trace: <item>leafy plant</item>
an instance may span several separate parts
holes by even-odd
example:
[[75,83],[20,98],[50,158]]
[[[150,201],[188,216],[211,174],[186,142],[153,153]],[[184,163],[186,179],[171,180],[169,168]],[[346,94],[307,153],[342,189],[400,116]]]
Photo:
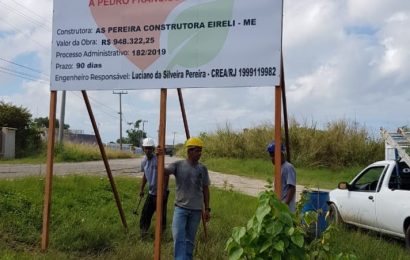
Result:
[[[232,235],[227,241],[225,250],[228,252],[229,259],[233,260],[240,259],[345,259],[355,259],[355,255],[346,254],[342,253],[336,254],[331,250],[330,239],[335,228],[332,226],[327,229],[320,238],[313,238],[309,229],[312,224],[317,221],[318,213],[314,211],[309,211],[303,214],[298,214],[302,207],[298,203],[298,209],[297,214],[291,213],[286,205],[279,200],[269,184],[266,190],[259,195],[258,206],[255,213],[248,222],[246,227],[234,227]],[[302,199],[302,203],[306,202],[306,198]]]

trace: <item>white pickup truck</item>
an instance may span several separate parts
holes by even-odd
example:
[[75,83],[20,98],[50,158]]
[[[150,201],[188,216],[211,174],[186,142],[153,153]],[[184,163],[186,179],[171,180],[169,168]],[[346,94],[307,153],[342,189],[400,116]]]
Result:
[[338,223],[343,222],[405,239],[406,247],[410,250],[410,168],[405,162],[387,161],[378,161],[368,166],[357,175],[350,183],[344,182],[339,183],[338,189],[332,190],[329,194],[329,213],[331,221]]

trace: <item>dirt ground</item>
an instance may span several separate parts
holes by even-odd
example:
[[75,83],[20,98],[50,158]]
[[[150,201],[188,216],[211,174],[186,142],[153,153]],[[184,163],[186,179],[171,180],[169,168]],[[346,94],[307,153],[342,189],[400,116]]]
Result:
[[[264,188],[267,182],[265,181],[233,175],[210,171],[211,184],[216,187],[240,192],[252,196],[257,196]],[[106,172],[103,161],[94,161],[90,162],[70,163],[55,163],[53,169],[53,174],[56,175],[79,174],[86,175],[100,175],[105,176]],[[17,165],[13,164],[0,164],[0,178],[12,179],[30,176],[37,176],[41,177],[45,176],[46,168],[46,164],[21,164]],[[109,163],[111,171],[114,176],[122,176],[141,177],[140,166],[141,158],[135,158],[133,159],[123,159],[109,160]],[[165,163],[168,164],[181,158],[171,157],[166,156]],[[297,199],[299,199],[300,193],[303,189],[303,186],[297,185]]]

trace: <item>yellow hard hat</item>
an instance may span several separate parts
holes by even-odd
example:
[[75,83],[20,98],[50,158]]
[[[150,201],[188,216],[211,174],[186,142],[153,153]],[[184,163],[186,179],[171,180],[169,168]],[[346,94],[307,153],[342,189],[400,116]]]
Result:
[[200,139],[196,137],[193,137],[189,138],[186,142],[185,146],[188,147],[196,146],[197,147],[203,147],[204,145],[203,141]]

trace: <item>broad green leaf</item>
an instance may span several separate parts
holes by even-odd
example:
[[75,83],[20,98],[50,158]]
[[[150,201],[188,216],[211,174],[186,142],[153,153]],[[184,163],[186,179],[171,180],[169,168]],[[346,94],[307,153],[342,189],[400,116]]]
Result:
[[278,217],[281,222],[288,226],[293,226],[293,220],[291,216],[288,212],[281,212]]
[[249,230],[253,228],[254,224],[254,222],[255,216],[253,216],[247,223],[247,229]]
[[283,225],[278,221],[276,222],[275,223],[273,229],[272,235],[275,236],[276,236],[281,233],[283,229]]
[[261,253],[268,249],[268,248],[272,246],[272,241],[268,240],[265,240],[259,251],[259,253]]
[[265,206],[259,206],[257,209],[255,214],[258,221],[258,222],[262,222],[265,216],[271,212],[271,208],[267,205],[263,205]]
[[280,252],[283,252],[285,247],[284,242],[281,240],[278,241],[273,245],[274,249]]
[[234,0],[218,0],[200,4],[199,4],[185,10],[172,22],[175,23],[185,23],[189,21],[204,22],[204,28],[195,29],[175,30],[170,31],[168,37],[168,51],[174,56],[167,68],[171,68],[176,65],[180,65],[184,67],[191,68],[197,67],[205,64],[211,61],[223,47],[227,37],[230,27],[208,28],[207,23],[209,21],[231,20],[232,16]]
[[272,260],[282,260],[281,254],[280,253],[276,253],[272,256]]
[[302,247],[304,243],[304,239],[302,235],[298,234],[294,234],[296,235],[291,236],[291,239],[293,243],[300,247]]
[[246,231],[245,227],[235,227],[233,230],[232,236],[234,240],[238,243],[240,243],[241,238],[245,235]]
[[289,236],[293,235],[293,234],[295,230],[292,226],[290,229],[289,227],[288,234]]
[[229,253],[229,259],[232,260],[236,260],[240,259],[242,255],[244,250],[242,249],[244,248],[233,248]]
[[233,246],[234,242],[233,244],[234,241],[232,237],[230,237],[226,243],[225,250],[225,251],[229,251]]
[[307,225],[308,226],[309,226],[313,223],[317,221],[318,217],[317,213],[313,211],[308,211],[304,213],[303,218],[303,219]]

